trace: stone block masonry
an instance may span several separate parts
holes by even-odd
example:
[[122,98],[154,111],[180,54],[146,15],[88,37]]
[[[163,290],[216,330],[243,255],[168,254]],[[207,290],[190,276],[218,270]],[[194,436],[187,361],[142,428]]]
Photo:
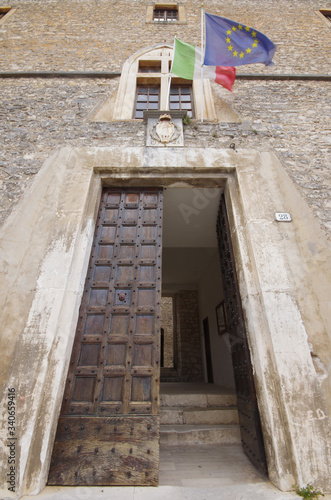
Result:
[[[217,111],[225,110],[218,123],[193,121],[184,127],[184,148],[146,148],[146,125],[138,119],[112,123],[111,103],[115,101],[120,78],[68,79],[0,78],[0,205],[2,226],[2,325],[4,387],[16,387],[21,401],[18,414],[20,447],[16,448],[19,471],[17,478],[18,495],[37,493],[46,483],[55,431],[87,267],[102,179],[110,183],[116,178],[125,185],[150,181],[159,186],[184,180],[193,186],[224,179],[238,274],[269,464],[269,478],[281,489],[290,489],[295,482],[310,482],[319,487],[330,487],[329,430],[324,399],[330,404],[330,248],[320,226],[330,237],[331,223],[330,188],[330,66],[331,28],[314,12],[323,7],[319,0],[235,0],[204,0],[206,11],[242,22],[266,34],[278,45],[272,68],[256,65],[238,68],[238,74],[262,74],[266,76],[292,74],[311,75],[312,79],[290,81],[237,79],[232,93],[212,84],[212,95]],[[0,72],[54,71],[121,72],[125,61],[139,51],[172,44],[175,35],[184,41],[200,44],[200,0],[182,0],[187,23],[146,23],[148,0],[12,0],[13,13],[0,23]],[[179,370],[185,381],[202,380],[200,337],[196,291],[180,291],[177,297],[180,355]],[[274,221],[274,211],[292,211],[293,222],[281,224]],[[92,118],[106,100],[110,121],[96,122]],[[136,82],[133,73],[129,84],[133,90]],[[312,81],[318,75],[325,75],[324,80]]]
[[[147,2],[135,1],[83,0],[21,0],[10,5],[15,10],[0,27],[0,71],[121,71],[124,62],[135,52],[158,43],[172,43],[175,34],[184,41],[200,44],[200,2],[196,0],[184,0],[186,24],[146,23]],[[215,105],[224,100],[236,111],[242,122],[233,126],[228,124],[195,124],[185,129],[185,145],[192,147],[228,147],[231,142],[240,149],[274,150],[326,231],[331,229],[331,210],[328,193],[330,186],[330,82],[288,81],[249,81],[237,80],[232,94],[215,85],[213,91]],[[88,121],[90,112],[111,96],[115,97],[119,79],[111,80],[62,80],[2,79],[0,83],[1,98],[0,117],[0,130],[2,141],[0,164],[0,222],[4,221],[43,162],[53,150],[66,145],[81,146],[102,146],[117,143],[119,147],[141,145],[144,141],[144,126],[140,123],[101,124]],[[267,34],[277,45],[274,66],[267,68],[260,64],[238,67],[238,73],[313,74],[330,74],[329,55],[331,49],[330,27],[315,13],[322,7],[318,0],[305,1],[301,0],[271,2],[266,0],[241,1],[231,5],[224,0],[209,0],[205,5],[206,11],[245,23]]]
[[161,363],[161,367],[170,368],[174,368],[174,326],[173,301],[173,297],[163,296],[161,302],[161,327],[164,333],[164,341],[163,362],[163,366]]
[[[185,146],[192,148],[203,147],[229,148],[230,144],[235,144],[236,149],[255,149],[259,151],[274,150],[290,176],[328,234],[331,229],[331,210],[329,198],[331,157],[331,108],[329,96],[331,92],[331,82],[259,81],[249,81],[237,80],[232,93],[214,84],[213,91],[215,101],[222,99],[234,109],[241,119],[241,123],[206,123],[194,122],[184,128]],[[110,123],[99,123],[90,121],[89,116],[96,107],[116,93],[119,78],[112,80],[76,80],[57,79],[53,80],[9,79],[0,80],[1,101],[0,114],[0,133],[2,140],[0,155],[0,221],[4,221],[48,156],[56,149],[65,145],[78,146],[107,146],[116,144],[120,147],[133,146],[143,146],[145,142],[145,125],[138,121]]]
[[178,371],[180,376],[180,380],[186,382],[200,382],[203,378],[202,372],[201,345],[199,325],[198,304],[198,293],[195,291],[182,291],[175,295],[176,302],[177,326],[177,331]]
[[[120,71],[124,61],[139,49],[158,43],[172,43],[175,35],[190,43],[200,44],[200,14],[201,0],[185,0],[180,3],[184,4],[187,24],[167,23],[163,24],[146,23],[147,1],[135,0],[83,0],[19,0],[10,4],[18,10],[0,27],[0,44],[4,49],[0,58],[0,71],[19,70],[86,70]],[[277,52],[272,72],[284,73],[288,72],[305,73],[330,73],[328,56],[331,46],[330,28],[314,13],[323,6],[319,0],[293,0],[289,2],[285,0],[274,2],[266,0],[241,1],[233,3],[223,0],[209,0],[204,3],[205,11],[244,23],[263,32],[277,44]],[[256,72],[256,66],[247,66],[239,70],[243,72]],[[258,65],[260,71],[271,72],[268,68]]]

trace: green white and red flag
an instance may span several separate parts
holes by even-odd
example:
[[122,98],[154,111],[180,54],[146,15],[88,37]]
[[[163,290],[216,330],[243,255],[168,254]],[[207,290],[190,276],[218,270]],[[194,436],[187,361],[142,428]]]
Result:
[[[183,42],[176,38],[175,37],[174,55],[171,70],[171,74],[184,79],[192,80],[201,78],[201,69],[203,58],[202,50],[194,45]],[[235,80],[236,71],[234,67],[228,66],[204,66],[203,71],[203,77],[211,80],[221,85],[225,88],[231,91]]]

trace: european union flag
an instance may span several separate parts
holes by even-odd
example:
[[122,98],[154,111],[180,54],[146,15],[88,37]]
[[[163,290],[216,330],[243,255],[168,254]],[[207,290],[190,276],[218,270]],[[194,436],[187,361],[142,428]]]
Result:
[[263,63],[266,65],[272,65],[272,58],[276,49],[275,45],[262,33],[249,27],[231,20],[205,13],[206,33],[206,46],[204,64],[216,66],[236,66],[255,63]]

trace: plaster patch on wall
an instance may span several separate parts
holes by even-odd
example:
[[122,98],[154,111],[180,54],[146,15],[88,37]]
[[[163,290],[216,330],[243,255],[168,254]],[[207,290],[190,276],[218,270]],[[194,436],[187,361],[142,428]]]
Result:
[[52,247],[46,255],[41,266],[40,274],[37,283],[36,292],[25,329],[23,333],[25,340],[30,340],[34,343],[38,343],[43,340],[47,343],[47,333],[49,325],[57,320],[58,316],[58,308],[55,307],[56,303],[56,297],[54,292],[64,289],[68,274],[67,270],[72,259],[73,241],[71,241],[70,247],[67,249],[67,243],[63,237],[54,242]]
[[[37,283],[35,296],[29,314],[26,326],[22,335],[17,355],[17,368],[13,376],[16,380],[13,386],[18,387],[18,391],[23,399],[20,410],[20,424],[21,430],[19,463],[21,473],[23,477],[31,448],[31,444],[34,440],[39,422],[37,418],[39,407],[43,400],[42,393],[44,389],[45,375],[47,371],[49,354],[52,347],[63,301],[63,294],[69,274],[73,251],[74,242],[72,237],[69,247],[66,237],[62,237],[52,243],[52,244],[41,265],[40,273]],[[27,367],[31,373],[35,373],[34,378],[29,378],[26,373]]]
[[[54,266],[59,268],[57,261],[64,262],[60,278],[56,275],[55,280],[59,280],[63,276],[58,292],[53,285],[53,292],[58,293],[61,302],[55,306],[58,311],[56,324],[49,316],[48,330],[52,339],[52,346],[43,353],[45,364],[41,367],[42,381],[38,383],[39,397],[39,403],[34,420],[34,433],[30,443],[29,460],[25,472],[25,489],[31,494],[37,494],[44,486],[47,480],[48,470],[59,411],[61,406],[65,381],[78,315],[90,253],[89,247],[92,242],[94,229],[94,219],[89,218],[78,235],[70,233],[67,238],[61,238],[53,244],[44,261],[42,267],[46,274],[41,273],[38,285],[43,292],[42,286],[48,281],[47,272]],[[74,249],[68,253],[64,250],[69,239],[73,242]],[[46,399],[43,394],[47,394]]]

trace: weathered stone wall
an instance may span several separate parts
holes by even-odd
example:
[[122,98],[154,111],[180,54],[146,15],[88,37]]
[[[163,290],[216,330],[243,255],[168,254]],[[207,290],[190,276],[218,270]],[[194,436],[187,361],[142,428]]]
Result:
[[[17,9],[0,28],[1,43],[4,48],[0,61],[0,70],[96,70],[119,71],[125,60],[137,50],[158,43],[172,43],[175,35],[190,43],[200,44],[200,0],[182,0],[185,10],[187,23],[162,25],[146,22],[147,5],[152,2],[145,0],[16,0],[9,4]],[[268,0],[238,0],[231,2],[224,0],[205,0],[204,5],[205,11],[238,21],[262,31],[276,43],[278,48],[275,58],[276,65],[271,69],[266,68],[265,72],[329,73],[330,69],[328,56],[331,47],[330,28],[314,13],[322,7],[327,7],[327,1],[322,3],[318,0],[280,0],[276,2]],[[263,69],[263,65],[242,67],[240,71],[256,72],[256,68]]]
[[[239,263],[252,262],[252,266],[241,267],[242,286],[249,284],[245,305],[252,338],[252,351],[264,417],[269,426],[270,456],[275,457],[280,471],[290,471],[287,477],[273,477],[274,482],[284,489],[290,488],[294,481],[327,478],[326,421],[321,418],[319,388],[308,350],[306,328],[316,356],[329,360],[327,301],[328,294],[327,267],[328,248],[306,209],[299,213],[301,206],[282,169],[268,151],[274,151],[325,230],[330,232],[330,82],[238,80],[232,93],[213,85],[215,104],[223,98],[240,116],[241,123],[192,123],[185,128],[186,159],[192,153],[196,167],[203,147],[219,148],[217,162],[235,165],[236,152],[228,150],[232,142],[238,152],[236,173],[242,196],[237,195],[230,182],[234,224],[243,236],[242,220],[248,235],[247,255],[243,237],[235,238]],[[47,179],[39,177],[39,184],[45,191],[34,190],[29,199],[31,213],[17,212],[13,224],[6,233],[3,278],[6,303],[4,337],[7,348],[4,352],[14,378],[28,387],[22,410],[20,430],[23,444],[28,443],[22,452],[21,468],[30,457],[27,469],[32,492],[45,484],[48,466],[33,457],[45,457],[44,438],[54,426],[54,410],[61,398],[61,382],[69,350],[69,333],[74,331],[74,312],[78,310],[77,291],[83,281],[84,250],[91,238],[93,214],[90,206],[89,224],[81,240],[73,235],[83,232],[84,214],[91,169],[103,162],[115,157],[115,151],[122,152],[121,169],[125,168],[125,146],[144,146],[146,129],[142,122],[98,123],[90,121],[94,109],[116,93],[120,79],[5,79],[0,77],[0,157],[1,221],[5,219],[32,183],[35,175],[52,152],[65,146],[91,148],[86,153],[64,150],[46,167]],[[0,26],[0,71],[121,71],[124,61],[138,50],[162,43],[171,44],[175,36],[196,44],[200,41],[200,0],[183,0],[188,23],[180,25],[145,24],[148,0],[13,0],[12,7],[16,9]],[[278,46],[273,68],[256,65],[238,68],[238,73],[294,74],[330,74],[331,30],[315,13],[321,7],[320,0],[235,0],[205,0],[206,10],[253,26],[268,35]],[[180,333],[183,342],[182,373],[192,380],[202,378],[196,298],[187,299],[186,292],[182,298]],[[275,196],[284,212],[290,205],[295,215],[293,225],[281,226],[269,223],[270,199]],[[43,314],[45,321],[33,323],[33,341],[38,338],[39,351],[30,348],[30,337],[20,337],[22,328],[30,329],[30,319]],[[26,354],[33,353],[38,372],[32,369],[30,377],[24,379]],[[257,185],[252,179],[251,161],[257,161]],[[159,178],[163,180],[168,163],[164,160]],[[251,203],[251,194],[256,187],[258,204]],[[56,211],[64,202],[66,209],[61,218]],[[261,157],[243,150],[267,151]],[[46,279],[38,281],[39,275],[47,265]],[[104,157],[100,146],[112,146]],[[43,393],[49,396],[46,410],[42,399]],[[261,181],[270,176],[272,189]],[[29,313],[33,299],[35,304],[35,316]],[[60,273],[54,272],[53,253]],[[31,444],[31,427],[37,432]],[[280,194],[275,185],[284,181]],[[46,368],[54,363],[56,374]],[[48,303],[50,313],[44,314]],[[55,308],[52,301],[59,297]],[[25,424],[30,418],[32,427]]]
[[[243,123],[227,124],[218,124],[194,122],[185,128],[185,145],[191,148],[212,146],[226,149],[233,142],[237,149],[252,148],[262,151],[274,150],[302,194],[327,231],[331,231],[331,211],[329,198],[330,180],[331,106],[330,102],[331,82],[282,82],[246,81],[238,80],[232,94],[223,89],[214,87],[215,95],[226,100],[241,117]],[[5,79],[0,82],[2,97],[0,111],[0,134],[2,138],[2,147],[0,153],[0,189],[1,197],[0,216],[3,221],[26,187],[53,150],[64,145],[81,146],[107,146],[116,144],[120,147],[144,145],[145,139],[145,125],[140,122],[98,123],[90,121],[88,117],[92,110],[115,92],[119,80],[75,80],[57,79],[53,80]]]
[[[125,60],[138,50],[159,43],[172,43],[174,35],[193,43],[200,43],[200,2],[196,0],[184,0],[187,23],[183,24],[165,25],[146,23],[147,1],[112,0],[20,0],[11,4],[15,10],[0,26],[0,71],[120,71]],[[240,116],[242,124],[194,124],[185,130],[185,145],[189,147],[213,146],[223,148],[234,142],[237,148],[254,148],[258,150],[274,150],[326,231],[331,231],[331,211],[328,192],[330,188],[330,82],[300,81],[245,81],[237,79],[232,94],[217,85],[213,87],[215,102],[224,99]],[[0,222],[4,220],[50,152],[65,145],[85,146],[124,145],[143,145],[145,138],[145,126],[141,123],[94,123],[89,120],[90,113],[110,96],[115,95],[119,80],[11,79],[0,79],[1,102],[0,113],[0,133],[2,140],[0,156]],[[263,73],[330,74],[331,28],[315,13],[322,6],[318,0],[269,1],[262,0],[227,2],[223,0],[209,0],[204,3],[206,11],[240,21],[257,28],[269,36],[277,45],[274,67],[265,67],[261,64],[238,67],[238,73]]]
[[[228,178],[226,193],[231,223],[237,230],[233,237],[234,250],[247,324],[259,404],[269,459],[269,477],[280,489],[290,489],[293,484],[312,482],[323,489],[330,486],[327,412],[323,401],[330,393],[326,367],[330,366],[329,328],[330,320],[329,296],[330,272],[330,251],[319,225],[297,193],[283,168],[273,153],[258,154],[254,151],[237,152],[232,150],[175,148],[170,157],[167,151],[158,149],[153,156],[146,147],[119,149],[116,145],[106,148],[63,148],[51,156],[23,204],[5,228],[3,238],[1,307],[3,330],[3,384],[5,388],[16,387],[20,396],[18,438],[19,489],[22,494],[39,492],[46,483],[59,406],[61,402],[66,369],[68,365],[96,216],[100,179],[92,174],[93,167],[107,177],[130,173],[139,186],[145,181],[139,175],[149,174],[156,184],[173,182],[174,166],[180,178],[189,172],[193,182],[207,180],[211,174]],[[294,223],[285,225],[270,221],[277,206],[288,206]],[[320,358],[320,373],[316,373],[311,357],[311,347],[316,362]],[[201,161],[208,168],[194,171],[194,165]],[[8,436],[5,427],[1,435],[3,444]],[[7,403],[3,400],[2,410],[4,418]],[[254,161],[256,174],[251,170]],[[6,459],[1,461],[5,470]],[[9,452],[2,447],[5,456]]]
[[201,345],[199,325],[198,304],[198,293],[195,291],[181,291],[175,295],[177,320],[177,341],[178,363],[178,370],[181,381],[190,382],[203,381],[201,353]]

